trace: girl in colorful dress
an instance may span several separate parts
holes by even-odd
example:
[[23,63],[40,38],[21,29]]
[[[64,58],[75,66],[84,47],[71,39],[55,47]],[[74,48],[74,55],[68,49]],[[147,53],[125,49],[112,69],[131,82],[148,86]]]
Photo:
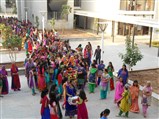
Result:
[[2,79],[3,85],[2,90],[2,94],[8,94],[9,92],[8,81],[7,76],[8,74],[5,68],[5,66],[2,66],[1,71],[2,78],[3,80]]
[[104,63],[103,60],[102,60],[98,66],[98,76],[97,85],[99,85],[101,80],[101,77],[103,73],[103,71],[105,67],[106,66],[102,63]]
[[109,65],[107,67],[108,73],[110,76],[111,77],[110,82],[110,90],[114,90],[114,75],[113,77],[114,68],[111,61],[110,63],[109,61]]
[[120,70],[118,72],[118,77],[122,77],[123,81],[123,85],[125,85],[128,81],[128,71],[125,64],[124,64]]
[[30,69],[29,76],[29,86],[32,90],[32,95],[34,96],[36,94],[35,91],[36,83],[35,82],[34,71],[35,67],[33,66],[31,71]]
[[42,91],[41,95],[41,99],[40,104],[42,104],[41,107],[41,119],[50,119],[50,113],[49,104],[49,100],[47,96],[48,92],[48,90],[46,89]]
[[97,70],[96,66],[94,65],[96,64],[92,64],[92,66],[90,70],[89,76],[89,80],[88,84],[89,88],[89,93],[94,93],[95,88],[96,84]]
[[122,94],[124,90],[124,87],[122,81],[123,81],[122,77],[119,77],[119,78],[116,83],[115,92],[114,102],[117,103],[118,107],[120,103],[119,99],[123,98],[122,97]]
[[49,119],[59,119],[58,116],[58,110],[57,103],[56,94],[55,93],[51,93],[49,97],[50,97],[50,114],[51,118]]
[[132,112],[138,113],[139,111],[138,98],[139,100],[139,87],[138,82],[136,79],[133,83],[133,84],[130,88],[130,90],[132,102],[130,109],[131,113]]
[[120,116],[124,113],[123,112],[125,113],[125,117],[128,117],[130,109],[131,103],[131,97],[128,84],[127,83],[124,87],[124,92],[122,94],[122,98],[120,100],[121,102],[119,108],[120,106],[120,111],[118,115],[116,116]]
[[109,83],[110,77],[108,73],[108,71],[109,70],[105,69],[102,75],[102,79],[100,83],[100,88],[101,86],[100,93],[100,98],[102,99],[106,99],[107,97],[107,93],[109,89],[108,90],[109,86]]
[[58,72],[57,76],[58,84],[58,89],[61,96],[63,92],[62,86],[62,82],[63,78],[62,75],[62,71],[61,68]]
[[152,89],[150,81],[147,81],[147,83],[145,87],[143,88],[142,95],[142,100],[141,104],[142,102],[142,106],[143,116],[146,117],[147,115],[147,110],[150,105],[151,105],[151,101]]
[[20,86],[20,81],[18,72],[18,68],[14,62],[11,67],[11,73],[12,79],[12,83],[11,87],[14,91],[19,90],[20,92],[21,84]]
[[88,113],[87,108],[85,103],[87,100],[86,94],[85,94],[84,90],[80,90],[78,97],[79,95],[79,97],[77,101],[76,100],[77,106],[77,119],[88,119]]

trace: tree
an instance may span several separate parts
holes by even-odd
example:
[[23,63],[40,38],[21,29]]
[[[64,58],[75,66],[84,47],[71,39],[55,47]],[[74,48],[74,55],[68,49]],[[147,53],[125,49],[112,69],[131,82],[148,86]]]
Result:
[[4,25],[6,24],[0,24],[0,29],[2,36],[3,41],[4,40],[8,39],[11,34],[12,36],[12,28],[9,26]]
[[120,56],[123,62],[124,63],[128,65],[129,66],[129,70],[132,70],[132,67],[135,66],[138,61],[140,61],[143,57],[143,56],[140,51],[136,43],[133,47],[132,44],[132,42],[130,36],[127,36],[125,41],[126,49],[126,53],[125,54],[121,53],[119,53],[119,58]]
[[[64,22],[66,23],[67,19],[68,21],[68,16],[71,12],[72,9],[71,6],[67,5],[62,5],[62,9],[61,16]],[[62,25],[62,32],[64,32],[64,26],[66,25]]]
[[16,5],[14,5],[13,10],[12,14],[13,12],[13,14],[17,14],[17,10]]
[[51,27],[52,25],[52,30],[55,31],[54,29],[55,23],[55,18],[52,18],[50,21]]
[[36,27],[39,28],[39,17],[37,15],[35,18]]
[[21,48],[22,42],[22,38],[20,36],[16,35],[10,35],[12,36],[8,36],[10,37],[2,42],[3,47],[9,50],[9,55],[11,62],[15,62],[16,60],[16,49],[20,50]]

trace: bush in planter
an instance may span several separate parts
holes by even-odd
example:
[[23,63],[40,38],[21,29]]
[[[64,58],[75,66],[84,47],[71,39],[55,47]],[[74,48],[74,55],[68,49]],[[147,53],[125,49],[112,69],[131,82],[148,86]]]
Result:
[[132,70],[132,67],[136,65],[136,63],[142,59],[143,57],[143,56],[140,51],[137,45],[138,44],[134,44],[134,46],[132,46],[132,42],[130,36],[127,36],[125,41],[126,49],[126,53],[125,54],[121,53],[119,54],[119,58],[120,56],[124,64],[126,64],[130,67],[127,69]]

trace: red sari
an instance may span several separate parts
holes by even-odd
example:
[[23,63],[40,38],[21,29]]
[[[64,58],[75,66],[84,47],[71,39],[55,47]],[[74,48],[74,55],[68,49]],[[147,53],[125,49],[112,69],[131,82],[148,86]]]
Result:
[[14,90],[19,90],[21,87],[19,77],[18,71],[18,67],[14,64],[12,64],[11,69],[12,83],[11,88]]

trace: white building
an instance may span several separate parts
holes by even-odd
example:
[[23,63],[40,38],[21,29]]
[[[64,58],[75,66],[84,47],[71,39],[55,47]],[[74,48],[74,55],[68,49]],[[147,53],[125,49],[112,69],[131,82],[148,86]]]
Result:
[[[153,30],[153,37],[155,40],[158,35],[156,31],[156,29],[158,25],[158,20],[159,12],[158,14],[159,8],[158,10],[159,4],[159,0],[0,0],[1,2],[0,3],[1,9],[5,12],[6,1],[15,1],[16,3],[17,10],[19,19],[23,20],[27,18],[28,19],[34,24],[35,22],[35,17],[38,16],[40,25],[40,28],[42,28],[42,16],[41,12],[45,12],[45,28],[50,28],[50,23],[47,21],[53,17],[57,20],[56,23],[55,28],[60,30],[63,24],[61,18],[60,20],[61,8],[63,4],[67,4],[71,6],[72,7],[72,11],[71,12],[68,16],[68,20],[65,24],[65,28],[71,29],[75,27],[80,28],[86,29],[99,30],[97,26],[96,28],[95,22],[97,22],[106,21],[108,25],[106,31],[107,35],[112,35],[112,29],[114,29],[114,34],[122,35],[126,35],[127,33],[132,34],[133,24],[137,24],[139,26],[137,26],[135,34],[138,35],[146,35],[150,34],[150,28],[148,27],[155,27]],[[147,23],[141,25],[141,24],[137,23],[137,20],[142,21]]]

